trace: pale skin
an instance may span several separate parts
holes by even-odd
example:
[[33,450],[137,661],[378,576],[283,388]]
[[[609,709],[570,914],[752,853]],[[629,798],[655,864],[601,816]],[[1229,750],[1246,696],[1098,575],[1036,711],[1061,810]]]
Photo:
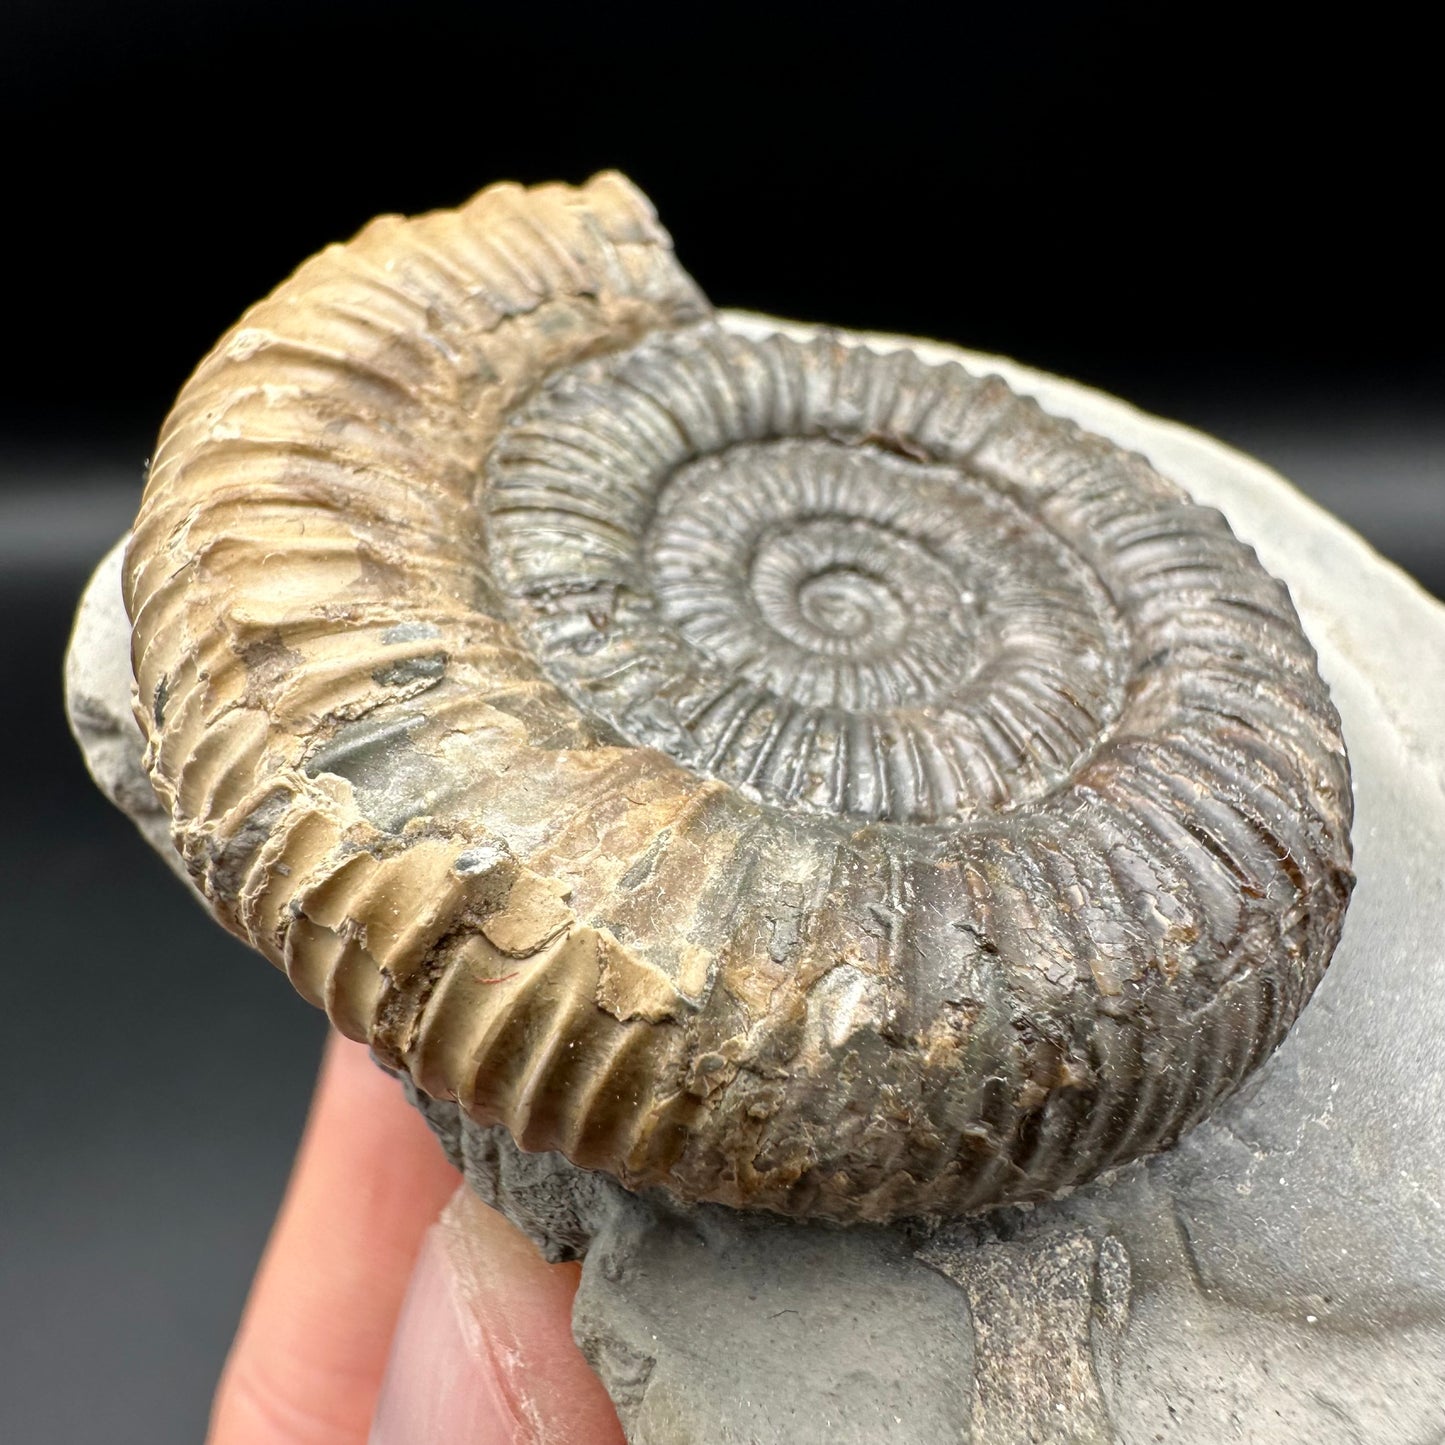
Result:
[[[578,1278],[577,1265],[546,1265],[528,1240],[497,1214],[463,1196],[447,1210],[448,1225],[432,1229],[460,1181],[421,1118],[360,1046],[334,1036],[328,1043],[313,1103],[292,1175],[215,1397],[206,1445],[385,1445],[623,1445],[623,1436],[608,1397],[570,1336],[570,1309]],[[370,1434],[385,1376],[385,1422]],[[444,1391],[427,1374],[431,1363],[450,1382]]]

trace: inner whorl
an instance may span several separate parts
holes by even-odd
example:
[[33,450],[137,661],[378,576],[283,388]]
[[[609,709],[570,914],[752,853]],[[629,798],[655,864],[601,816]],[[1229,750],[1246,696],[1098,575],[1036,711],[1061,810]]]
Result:
[[633,744],[657,747],[692,768],[779,808],[898,823],[952,823],[1041,796],[1062,783],[1097,746],[1120,713],[1131,642],[1106,573],[1121,568],[1090,534],[1090,518],[1067,501],[1047,513],[1029,477],[1001,475],[979,450],[990,429],[1026,411],[1012,397],[956,368],[936,368],[855,348],[744,341],[715,333],[654,339],[618,357],[557,377],[508,427],[491,461],[486,503],[493,564],[550,676]]

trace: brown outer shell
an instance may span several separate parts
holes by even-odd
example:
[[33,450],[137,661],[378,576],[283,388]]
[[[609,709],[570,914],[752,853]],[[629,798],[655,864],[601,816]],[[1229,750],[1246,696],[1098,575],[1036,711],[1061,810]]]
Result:
[[[455,212],[380,220],[314,258],[226,335],[188,383],[165,426],[128,557],[126,595],[148,769],[187,865],[224,923],[267,955],[342,1031],[484,1123],[504,1123],[522,1144],[689,1197],[846,1220],[965,1209],[1052,1193],[1178,1136],[1269,1052],[1308,997],[1333,948],[1348,891],[1348,779],[1335,719],[1305,642],[1275,637],[1294,614],[1276,584],[1264,626],[1281,673],[1260,717],[1305,717],[1308,727],[1264,740],[1242,691],[1226,752],[1270,801],[1235,800],[1234,844],[1170,820],[1195,806],[1161,746],[1124,738],[1071,796],[1099,806],[969,837],[952,849],[879,827],[840,828],[805,847],[764,808],[646,748],[625,746],[557,689],[525,647],[492,580],[477,510],[484,465],[504,422],[552,372],[709,315],[643,197],[614,174],[577,188],[494,186]],[[1197,967],[1187,908],[1154,907],[1155,938],[1126,937],[1117,868],[1105,897],[1071,851],[1070,830],[1091,830],[1102,853],[1150,833],[1143,865],[1160,869],[1161,839],[1186,859],[1159,887],[1229,913],[1237,941],[1213,972]],[[949,948],[968,987],[920,998],[915,967]],[[1102,455],[1107,445],[1058,427],[1058,443]],[[1034,906],[1044,896],[1075,898],[1062,922]],[[1171,700],[1157,678],[1143,711]]]

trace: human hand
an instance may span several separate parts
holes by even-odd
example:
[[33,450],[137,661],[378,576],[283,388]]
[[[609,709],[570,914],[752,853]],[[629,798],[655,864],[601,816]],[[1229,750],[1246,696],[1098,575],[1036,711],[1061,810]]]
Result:
[[577,1265],[546,1265],[526,1238],[463,1187],[426,1125],[361,1046],[332,1036],[290,1183],[257,1275],[213,1405],[208,1445],[530,1445],[622,1445],[623,1435],[608,1397],[570,1336],[570,1311],[578,1277]]

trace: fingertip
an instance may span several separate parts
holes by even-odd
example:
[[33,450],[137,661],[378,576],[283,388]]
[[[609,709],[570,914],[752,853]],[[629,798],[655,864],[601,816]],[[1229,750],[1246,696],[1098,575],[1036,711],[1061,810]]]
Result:
[[609,1398],[572,1338],[570,1320],[579,1272],[575,1266],[546,1264],[528,1239],[464,1188],[457,1192],[424,1242],[400,1318],[370,1440],[372,1445],[431,1445],[440,1441],[483,1441],[509,1445],[626,1445]]

